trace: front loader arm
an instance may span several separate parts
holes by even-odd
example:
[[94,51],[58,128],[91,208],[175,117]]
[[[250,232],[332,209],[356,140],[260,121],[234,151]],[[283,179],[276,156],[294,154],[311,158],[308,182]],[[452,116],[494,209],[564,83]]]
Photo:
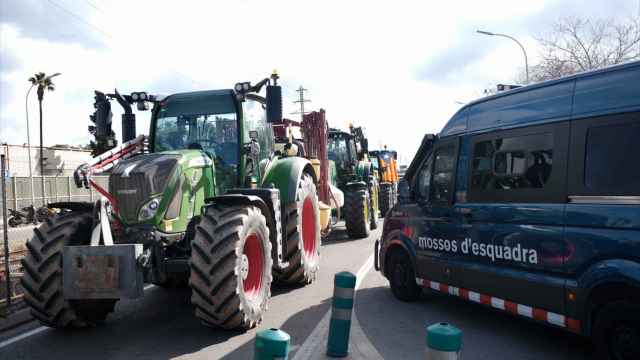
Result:
[[78,188],[88,188],[92,186],[101,194],[109,199],[113,204],[113,198],[110,194],[91,179],[92,174],[102,173],[109,170],[115,166],[120,160],[125,159],[142,152],[144,149],[144,145],[146,138],[143,134],[139,136],[91,159],[88,163],[80,165],[74,172],[74,182]]

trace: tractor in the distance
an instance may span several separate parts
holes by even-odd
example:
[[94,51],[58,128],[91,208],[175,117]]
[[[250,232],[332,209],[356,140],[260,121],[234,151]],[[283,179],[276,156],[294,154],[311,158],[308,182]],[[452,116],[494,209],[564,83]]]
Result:
[[350,238],[360,238],[367,237],[372,229],[376,229],[379,213],[378,200],[379,186],[376,172],[372,163],[368,157],[368,142],[361,127],[354,127],[350,124],[348,132],[330,128],[328,135],[328,159],[335,163],[337,187],[344,192],[344,206],[343,210],[347,232]]
[[[138,92],[129,95],[96,93],[95,131],[109,139],[111,118],[109,101],[114,99],[124,108],[122,144],[101,154],[74,173],[77,186],[92,186],[103,195],[97,203],[57,203],[50,206],[71,210],[44,222],[27,244],[28,255],[23,259],[25,299],[34,317],[47,326],[62,328],[87,326],[105,319],[119,298],[143,297],[143,283],[152,283],[163,287],[181,283],[189,285],[196,316],[205,324],[228,329],[247,329],[256,325],[265,314],[273,278],[283,283],[304,284],[314,281],[318,270],[321,244],[316,174],[308,159],[275,152],[272,125],[282,121],[282,98],[277,74],[273,74],[253,86],[250,82],[239,83],[232,89],[179,93],[164,97]],[[153,105],[149,137],[135,137],[135,115],[130,109],[135,103],[140,111]],[[103,189],[91,179],[91,175],[109,170],[109,189]],[[97,144],[108,149],[113,141]],[[257,95],[266,86],[266,96]]]
[[342,131],[330,128],[325,116],[325,111],[321,109],[304,115],[302,121],[285,120],[276,126],[276,144],[285,152],[308,158],[314,166],[318,175],[318,194],[320,201],[322,235],[328,235],[335,223],[331,219],[344,219],[349,237],[354,238],[368,237],[371,229],[377,228],[378,208],[378,176],[372,163],[368,160],[367,151],[368,142],[363,133],[362,128],[355,128],[351,126],[349,132]]
[[386,144],[383,150],[376,150],[368,152],[378,171],[379,183],[380,189],[379,198],[380,210],[383,217],[387,214],[388,210],[394,206],[397,200],[397,189],[399,180],[397,162],[397,151],[388,150]]

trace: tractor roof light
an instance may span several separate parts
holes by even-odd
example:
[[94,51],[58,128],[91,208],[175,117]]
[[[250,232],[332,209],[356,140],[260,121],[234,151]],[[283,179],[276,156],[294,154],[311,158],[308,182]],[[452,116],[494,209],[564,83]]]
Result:
[[149,98],[148,97],[146,93],[144,92],[142,92],[139,94],[140,100],[145,101]]
[[131,93],[131,99],[134,101],[138,101],[139,97],[139,94],[135,92]]
[[234,86],[234,90],[238,93],[244,93],[248,92],[251,88],[251,86],[250,82],[239,82]]

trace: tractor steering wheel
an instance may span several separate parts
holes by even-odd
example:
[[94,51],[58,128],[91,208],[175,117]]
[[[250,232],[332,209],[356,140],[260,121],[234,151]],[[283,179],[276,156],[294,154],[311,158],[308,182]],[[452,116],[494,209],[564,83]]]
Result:
[[212,139],[202,138],[198,138],[191,142],[188,146],[189,149],[195,149],[204,150],[204,147],[209,148],[214,148],[219,146],[220,144],[214,140]]

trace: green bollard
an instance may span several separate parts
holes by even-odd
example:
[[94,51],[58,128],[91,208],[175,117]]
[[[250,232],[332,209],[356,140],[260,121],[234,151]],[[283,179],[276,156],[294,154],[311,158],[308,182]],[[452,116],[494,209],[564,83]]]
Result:
[[429,360],[456,360],[460,359],[460,353],[462,345],[462,331],[455,327],[447,323],[442,322],[440,323],[433,324],[427,327],[426,340],[427,344],[426,359]]
[[261,331],[256,334],[255,345],[254,360],[287,360],[289,351],[290,337],[287,333],[278,329],[273,328]]
[[327,348],[327,355],[331,357],[346,357],[348,354],[348,350],[351,320],[351,316],[354,302],[354,292],[356,281],[356,276],[349,272],[340,272],[335,275],[334,282],[334,292]]

